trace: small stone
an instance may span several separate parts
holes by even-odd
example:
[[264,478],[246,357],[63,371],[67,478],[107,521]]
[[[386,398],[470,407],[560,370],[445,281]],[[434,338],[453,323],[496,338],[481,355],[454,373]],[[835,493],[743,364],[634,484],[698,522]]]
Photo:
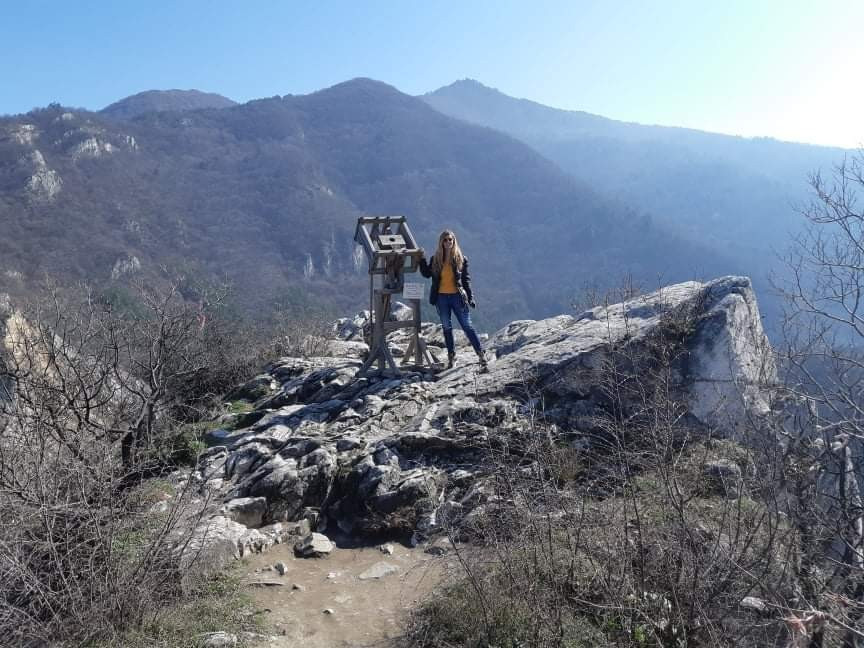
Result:
[[288,569],[287,565],[284,562],[280,561],[273,566],[280,576],[284,576]]
[[748,596],[743,598],[739,604],[741,608],[761,613],[767,611],[767,604],[761,599],[756,597]]
[[425,549],[424,553],[435,556],[441,556],[446,554],[447,552],[446,548],[438,545],[434,545]]
[[392,544],[385,544],[380,547],[380,551],[384,554],[388,555],[392,555],[394,552],[394,548]]
[[267,501],[265,497],[234,498],[221,506],[219,514],[243,525],[250,528],[256,528],[261,526],[267,509]]
[[339,573],[337,572],[331,572],[327,574],[327,579],[331,580],[336,579],[339,575]]
[[236,646],[238,640],[237,636],[223,631],[211,632],[198,635],[198,638],[202,640],[201,645],[207,648],[223,648]]
[[335,614],[334,610],[331,608],[324,608],[326,609],[322,610],[322,613],[327,615],[331,615]]
[[333,550],[334,546],[332,542],[324,535],[319,533],[311,533],[295,544],[294,548],[295,552],[298,556],[306,558],[313,557],[322,557],[327,555]]
[[379,579],[396,572],[399,571],[399,567],[395,565],[382,561],[375,564],[360,574],[358,577],[361,580]]
[[299,591],[306,591],[306,587],[302,585],[297,583],[293,583],[292,586],[292,590]]

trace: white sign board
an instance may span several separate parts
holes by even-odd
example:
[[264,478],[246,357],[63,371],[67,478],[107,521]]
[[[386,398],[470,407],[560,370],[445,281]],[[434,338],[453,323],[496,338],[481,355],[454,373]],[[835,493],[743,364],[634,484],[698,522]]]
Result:
[[425,283],[413,283],[405,282],[403,288],[403,298],[408,299],[423,299]]

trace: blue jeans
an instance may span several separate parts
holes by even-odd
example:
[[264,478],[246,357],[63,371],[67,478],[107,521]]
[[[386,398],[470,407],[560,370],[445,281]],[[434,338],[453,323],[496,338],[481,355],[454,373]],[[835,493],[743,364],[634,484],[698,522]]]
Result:
[[468,306],[464,302],[460,294],[444,294],[438,293],[436,306],[442,325],[444,338],[448,353],[452,355],[455,351],[454,346],[453,330],[451,318],[451,312],[455,314],[459,323],[477,354],[482,354],[482,347],[476,332],[471,322]]

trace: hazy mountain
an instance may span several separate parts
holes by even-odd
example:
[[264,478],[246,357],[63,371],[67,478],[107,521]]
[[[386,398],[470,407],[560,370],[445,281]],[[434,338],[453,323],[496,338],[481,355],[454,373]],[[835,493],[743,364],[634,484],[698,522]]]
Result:
[[421,97],[442,113],[504,132],[522,140],[595,189],[650,214],[653,220],[698,243],[721,251],[734,261],[737,271],[752,275],[760,286],[771,268],[776,267],[774,251],[786,248],[789,234],[803,223],[796,209],[809,200],[808,175],[819,170],[827,171],[844,157],[845,150],[777,141],[765,138],[748,139],[679,128],[643,125],[617,121],[584,112],[559,110],[523,99],[514,98],[472,80],[462,80]]
[[[516,317],[535,317],[567,310],[570,299],[588,279],[610,280],[630,272],[653,287],[657,282],[718,274],[732,269],[716,253],[686,242],[620,202],[608,200],[513,138],[442,115],[424,102],[378,82],[359,78],[310,95],[263,99],[232,107],[181,112],[148,112],[122,123],[97,113],[76,112],[55,106],[0,121],[0,284],[19,290],[46,272],[69,280],[87,278],[113,290],[124,276],[153,273],[159,265],[169,265],[203,277],[231,279],[246,307],[268,308],[276,301],[335,303],[341,307],[362,306],[367,299],[365,267],[356,270],[352,257],[355,222],[360,214],[404,214],[430,252],[442,227],[454,227],[473,263],[480,326],[496,325]],[[311,264],[314,274],[304,279],[304,268]]]
[[150,90],[130,96],[113,103],[99,111],[103,115],[116,119],[130,119],[143,113],[165,111],[179,111],[196,110],[208,108],[226,108],[237,104],[234,101],[218,94],[201,92],[197,90]]

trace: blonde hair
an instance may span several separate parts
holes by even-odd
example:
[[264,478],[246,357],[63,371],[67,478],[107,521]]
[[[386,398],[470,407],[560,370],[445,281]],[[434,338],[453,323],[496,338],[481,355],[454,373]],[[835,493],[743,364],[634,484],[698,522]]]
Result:
[[454,232],[451,230],[443,230],[439,236],[437,248],[432,261],[432,267],[435,272],[439,274],[443,267],[445,258],[445,253],[443,241],[448,235],[453,238],[453,244],[451,250],[451,260],[455,262],[455,266],[457,270],[461,271],[463,266],[464,256],[460,248]]

